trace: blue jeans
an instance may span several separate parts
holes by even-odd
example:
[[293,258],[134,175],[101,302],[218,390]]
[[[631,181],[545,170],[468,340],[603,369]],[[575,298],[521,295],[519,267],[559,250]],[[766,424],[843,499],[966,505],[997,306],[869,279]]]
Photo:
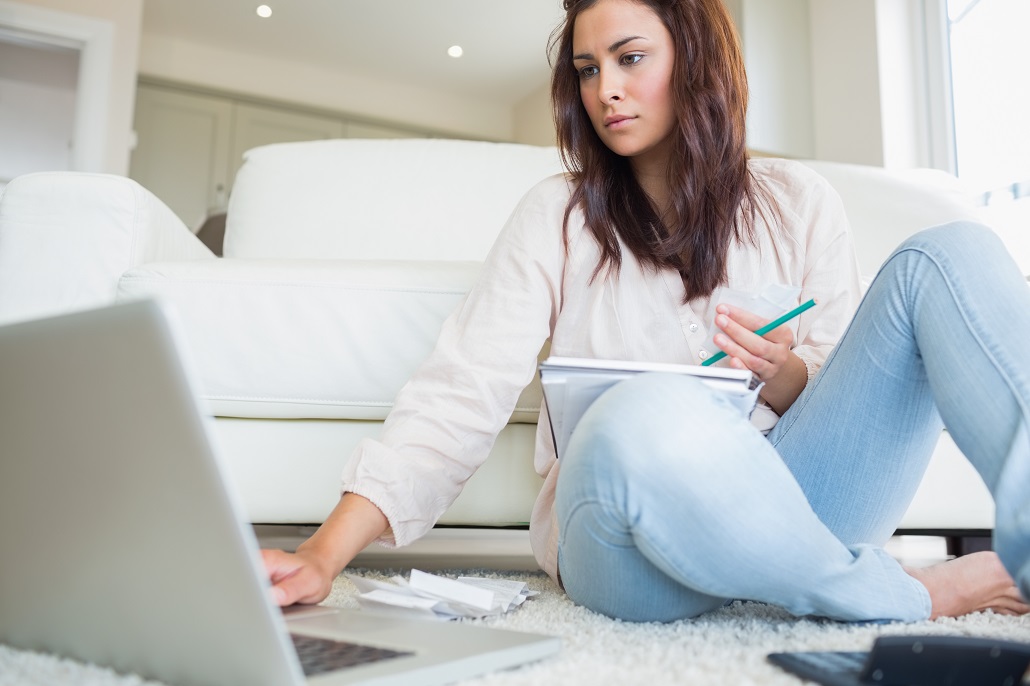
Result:
[[847,621],[922,620],[931,615],[928,591],[882,549],[911,501],[944,425],[991,490],[997,505],[995,548],[1026,597],[1030,597],[1030,443],[1027,432],[1030,403],[1030,289],[995,234],[974,224],[956,223],[922,232],[906,241],[885,263],[830,358],[767,438],[716,393],[690,377],[644,374],[616,385],[595,402],[581,420],[562,459],[555,504],[559,530],[559,569],[566,592],[575,602],[607,615],[631,621],[668,621],[696,616],[736,598],[779,605],[795,615],[818,615]]

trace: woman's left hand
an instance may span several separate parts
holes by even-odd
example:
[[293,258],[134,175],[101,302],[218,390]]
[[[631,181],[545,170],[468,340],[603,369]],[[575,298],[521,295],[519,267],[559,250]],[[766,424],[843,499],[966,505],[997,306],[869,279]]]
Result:
[[715,335],[714,342],[727,356],[729,366],[740,369],[749,369],[761,380],[767,383],[775,379],[791,354],[790,347],[794,340],[793,331],[785,324],[760,337],[753,332],[771,321],[746,310],[724,304],[717,305],[715,324],[723,331]]
[[720,303],[716,309],[715,323],[722,331],[716,334],[713,340],[727,355],[729,366],[740,369],[748,369],[766,384],[761,395],[778,414],[782,415],[800,394],[807,382],[807,369],[803,361],[790,350],[795,337],[787,324],[782,325],[761,337],[753,332],[770,321],[743,309]]

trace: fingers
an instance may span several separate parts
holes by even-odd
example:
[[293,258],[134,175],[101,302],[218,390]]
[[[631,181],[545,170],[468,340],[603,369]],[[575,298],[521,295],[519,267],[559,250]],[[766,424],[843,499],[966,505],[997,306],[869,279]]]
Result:
[[302,568],[295,574],[279,581],[273,585],[271,590],[273,598],[278,605],[285,606],[297,603],[312,604],[318,603],[328,595],[328,589],[323,590],[323,581],[306,568]]
[[266,571],[272,584],[270,591],[272,598],[277,605],[282,606],[293,604],[296,592],[289,580],[299,571],[301,565],[286,552],[279,550],[264,550],[260,551]]
[[729,365],[736,368],[746,368],[757,374],[761,378],[763,373],[769,371],[763,368],[763,359],[755,355],[728,336],[723,334],[716,334],[713,340],[716,345],[727,355],[729,361]]
[[716,313],[724,315],[728,317],[751,332],[768,323],[771,320],[763,318],[756,314],[747,310],[737,307],[725,304],[719,304],[716,309]]
[[302,566],[302,562],[294,555],[281,550],[271,549],[262,549],[260,552],[266,570],[273,583],[288,577],[297,571],[297,569]]
[[788,324],[783,324],[760,337],[754,331],[768,324],[769,320],[742,309],[722,304],[717,307],[716,325],[737,342],[752,351],[756,351],[755,346],[763,343],[784,344],[788,345],[793,342],[794,335]]
[[313,564],[299,555],[278,550],[262,550],[260,554],[272,585],[270,591],[271,597],[277,605],[284,606],[296,603],[317,603],[327,597],[331,589],[332,579],[326,580]]
[[715,324],[721,329],[721,333],[717,333],[713,340],[730,358],[730,365],[739,368],[748,368],[764,380],[768,380],[774,376],[789,354],[790,345],[793,341],[793,332],[786,326],[778,327],[764,336],[759,336],[752,331],[762,326],[767,322],[753,313],[724,305],[720,305],[717,309]]

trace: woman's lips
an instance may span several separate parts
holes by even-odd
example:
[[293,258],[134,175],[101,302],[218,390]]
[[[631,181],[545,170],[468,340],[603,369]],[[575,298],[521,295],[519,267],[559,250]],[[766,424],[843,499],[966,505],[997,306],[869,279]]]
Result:
[[632,121],[633,117],[625,115],[610,115],[604,119],[604,126],[607,128],[612,128],[617,129],[625,126],[627,122]]

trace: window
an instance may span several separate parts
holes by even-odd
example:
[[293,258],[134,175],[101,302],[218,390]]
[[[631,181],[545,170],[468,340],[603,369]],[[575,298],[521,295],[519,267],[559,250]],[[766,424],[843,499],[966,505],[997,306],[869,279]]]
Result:
[[950,77],[953,122],[954,170],[970,189],[982,194],[983,204],[1003,203],[1030,196],[1030,42],[1027,38],[1027,30],[1030,26],[1030,0],[946,0],[947,56],[951,64],[945,77]]

